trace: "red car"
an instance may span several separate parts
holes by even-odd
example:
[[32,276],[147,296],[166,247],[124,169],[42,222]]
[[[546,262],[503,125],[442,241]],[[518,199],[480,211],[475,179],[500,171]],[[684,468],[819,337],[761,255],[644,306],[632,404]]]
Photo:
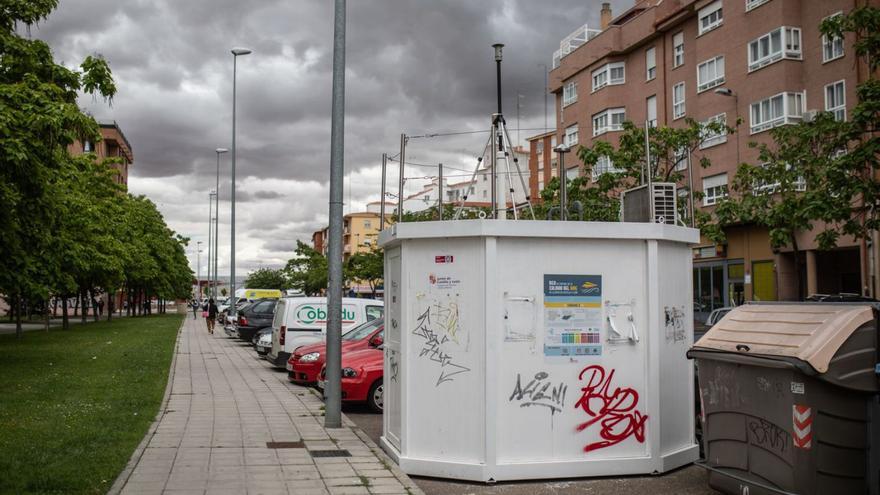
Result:
[[[369,348],[345,353],[342,357],[341,395],[343,403],[365,402],[374,412],[381,413],[383,409],[383,364],[384,348],[381,346],[377,348]],[[323,391],[326,372],[326,366],[322,368],[317,387]]]
[[[299,347],[292,354],[287,363],[288,377],[289,381],[301,385],[316,385],[326,358],[326,344],[322,342]],[[348,352],[381,346],[383,340],[384,318],[379,318],[367,322],[346,332],[342,337],[342,351],[343,355]]]

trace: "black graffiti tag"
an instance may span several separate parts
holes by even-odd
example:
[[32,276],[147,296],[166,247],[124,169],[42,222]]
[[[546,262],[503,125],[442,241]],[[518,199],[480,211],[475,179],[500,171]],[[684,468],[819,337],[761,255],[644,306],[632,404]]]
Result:
[[525,387],[522,387],[521,375],[517,373],[516,383],[512,393],[509,398],[509,402],[520,401],[520,407],[540,406],[548,408],[551,413],[551,417],[556,413],[561,412],[565,402],[565,397],[568,386],[561,383],[555,386],[547,379],[549,377],[548,373],[542,371],[535,374],[533,379],[527,383]]
[[448,381],[452,381],[454,376],[471,371],[470,368],[455,363],[453,356],[443,351],[442,345],[448,342],[449,338],[445,335],[441,336],[436,333],[432,328],[430,317],[430,307],[423,314],[418,317],[417,325],[412,334],[420,337],[425,340],[418,356],[425,357],[440,364],[441,371],[437,381],[436,386]]

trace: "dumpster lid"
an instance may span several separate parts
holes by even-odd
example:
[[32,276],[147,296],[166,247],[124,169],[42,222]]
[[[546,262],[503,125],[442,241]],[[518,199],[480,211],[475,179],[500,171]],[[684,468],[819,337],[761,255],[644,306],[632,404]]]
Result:
[[734,308],[715,325],[696,343],[694,347],[757,355],[791,357],[807,362],[820,373],[827,372],[831,360],[837,351],[857,328],[874,319],[873,308],[869,305],[810,304],[747,305]]

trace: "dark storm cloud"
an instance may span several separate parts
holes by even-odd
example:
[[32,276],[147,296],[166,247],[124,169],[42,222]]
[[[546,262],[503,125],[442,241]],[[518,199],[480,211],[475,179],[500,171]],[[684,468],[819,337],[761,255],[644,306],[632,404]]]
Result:
[[[81,103],[100,120],[117,120],[134,147],[136,161],[132,171],[132,188],[137,189],[138,181],[184,176],[193,198],[203,198],[214,185],[217,147],[230,147],[231,131],[232,57],[228,50],[234,46],[251,47],[255,53],[238,59],[238,178],[327,182],[329,158],[333,3],[329,0],[61,0],[59,9],[30,32],[50,43],[58,60],[75,67],[88,54],[99,53],[108,59],[120,89],[112,107],[84,96]],[[513,129],[518,93],[524,138],[544,123],[544,70],[563,37],[585,23],[598,27],[600,1],[475,0],[360,0],[347,2],[346,172],[377,166],[382,151],[397,152],[400,132],[415,133],[486,129],[495,106],[495,69],[491,43],[505,42],[503,73],[505,116]],[[458,137],[412,140],[410,160],[473,167],[471,156],[480,153],[485,137],[484,133]],[[308,214],[285,239],[296,238],[320,227],[327,201],[285,199],[286,190],[252,190],[238,199],[260,204],[274,200],[280,210],[294,203]],[[378,196],[375,180],[365,178],[352,186],[353,202],[360,205]],[[256,215],[237,227],[241,233],[258,228]],[[632,4],[632,0],[612,1],[616,15]],[[223,179],[228,177],[229,155],[222,156]],[[169,210],[167,219],[173,224],[177,220]],[[554,120],[551,97],[549,121]],[[280,244],[265,245],[271,252]],[[221,187],[221,199],[229,192]]]

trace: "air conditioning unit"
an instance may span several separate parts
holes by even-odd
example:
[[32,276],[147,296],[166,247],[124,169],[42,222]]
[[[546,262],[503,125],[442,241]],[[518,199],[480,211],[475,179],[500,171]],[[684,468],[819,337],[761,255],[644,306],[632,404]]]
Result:
[[802,117],[803,122],[811,122],[815,119],[818,112],[817,110],[808,110],[803,112]]
[[676,185],[672,183],[653,183],[640,186],[624,191],[621,196],[621,221],[630,222],[664,223],[673,225],[677,224],[676,191]]

